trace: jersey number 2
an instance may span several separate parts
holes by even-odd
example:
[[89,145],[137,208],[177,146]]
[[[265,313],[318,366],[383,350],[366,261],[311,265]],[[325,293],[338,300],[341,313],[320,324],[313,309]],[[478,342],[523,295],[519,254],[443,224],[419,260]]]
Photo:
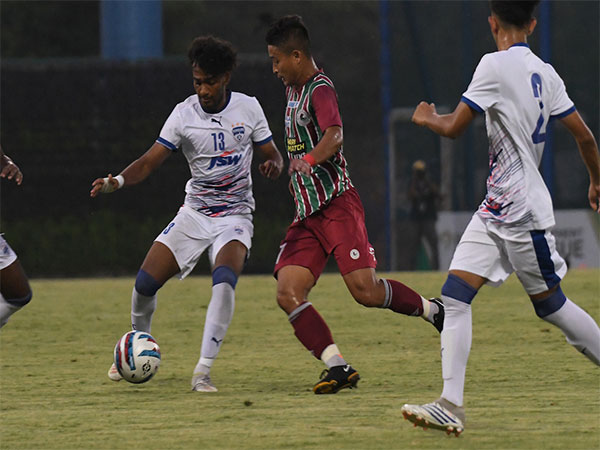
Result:
[[540,110],[540,114],[537,121],[536,127],[534,131],[531,136],[533,143],[537,144],[546,141],[546,132],[540,132],[544,123],[543,110],[543,104],[541,96],[542,92],[542,81],[540,76],[537,72],[531,75],[531,83],[534,97],[538,99]]

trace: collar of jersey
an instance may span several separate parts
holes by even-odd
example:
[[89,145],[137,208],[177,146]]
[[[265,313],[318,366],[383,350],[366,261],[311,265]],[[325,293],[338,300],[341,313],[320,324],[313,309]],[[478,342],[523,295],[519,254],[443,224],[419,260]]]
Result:
[[221,113],[228,105],[230,101],[231,97],[231,92],[232,91],[228,90],[226,92],[227,99],[226,97],[226,102],[221,110],[213,112],[208,112],[204,110],[200,101],[198,97],[197,101],[198,99],[198,103],[202,111],[207,114],[212,115]]
[[324,72],[322,68],[319,68],[303,85],[297,88],[293,88],[298,92],[301,92],[304,87],[305,86],[311,82],[314,78],[320,74],[323,74]]
[[527,43],[523,42],[519,42],[514,44],[510,47],[508,48],[517,47],[525,47],[529,48],[529,45]]

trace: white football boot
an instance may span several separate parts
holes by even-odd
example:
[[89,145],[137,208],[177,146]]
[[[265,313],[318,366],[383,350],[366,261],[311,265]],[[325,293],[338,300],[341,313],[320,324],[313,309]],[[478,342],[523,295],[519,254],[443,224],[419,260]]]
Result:
[[117,382],[119,381],[123,378],[118,371],[114,363],[113,363],[110,368],[108,372],[108,377],[113,381]]
[[405,419],[413,423],[415,427],[420,426],[425,429],[430,428],[445,431],[448,435],[453,433],[458,437],[464,429],[465,417],[464,408],[456,406],[449,402],[443,398],[440,398],[432,403],[421,405],[414,405],[406,404],[400,409]]
[[192,389],[193,391],[204,392],[217,392],[218,390],[212,383],[210,376],[206,374],[202,373],[194,373],[191,383]]

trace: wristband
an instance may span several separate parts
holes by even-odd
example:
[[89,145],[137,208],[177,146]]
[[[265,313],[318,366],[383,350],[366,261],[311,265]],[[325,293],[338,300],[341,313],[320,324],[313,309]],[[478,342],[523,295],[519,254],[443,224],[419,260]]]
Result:
[[314,157],[309,153],[307,153],[301,158],[305,161],[308,162],[311,167],[313,167],[316,165],[316,161]]
[[117,190],[123,187],[125,181],[123,176],[122,175],[118,175],[114,178],[117,180],[118,184]]
[[103,182],[102,186],[100,190],[101,193],[111,193],[118,189],[120,189],[124,184],[124,177],[121,175],[119,175],[115,177],[112,178],[117,181],[117,187],[115,187],[108,181],[111,180],[107,177],[103,178]]

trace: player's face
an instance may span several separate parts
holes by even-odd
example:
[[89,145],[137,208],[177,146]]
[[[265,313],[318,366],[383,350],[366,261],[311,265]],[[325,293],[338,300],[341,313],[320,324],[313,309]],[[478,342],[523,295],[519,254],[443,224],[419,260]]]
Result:
[[272,70],[275,75],[280,78],[285,86],[295,86],[298,76],[297,72],[298,68],[297,60],[293,52],[289,54],[282,51],[278,46],[268,45],[268,53],[272,63]]
[[226,88],[230,78],[230,74],[226,73],[218,76],[214,76],[206,73],[201,69],[195,66],[193,68],[193,80],[194,88],[199,98],[202,108],[207,112],[219,112],[225,106],[226,98]]

